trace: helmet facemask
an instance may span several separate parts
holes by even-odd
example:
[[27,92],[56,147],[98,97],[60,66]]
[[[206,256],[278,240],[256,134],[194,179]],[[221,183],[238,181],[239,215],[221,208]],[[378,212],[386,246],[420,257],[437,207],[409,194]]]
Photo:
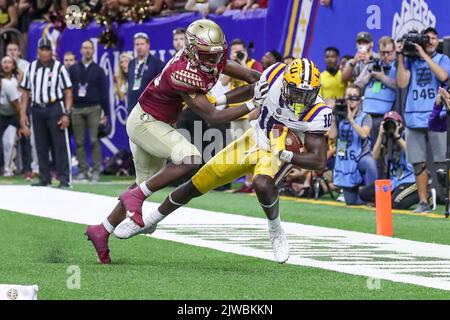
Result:
[[313,105],[316,99],[319,92],[320,87],[314,88],[308,85],[303,85],[302,84],[303,88],[296,87],[294,83],[289,83],[285,80],[283,80],[283,97],[289,109],[294,113],[298,119],[304,111]]
[[213,50],[209,51],[198,50],[193,44],[190,49],[193,54],[192,58],[201,70],[205,72],[212,72],[220,62],[222,60],[224,53],[222,47],[213,47],[212,49],[216,48],[215,53]]

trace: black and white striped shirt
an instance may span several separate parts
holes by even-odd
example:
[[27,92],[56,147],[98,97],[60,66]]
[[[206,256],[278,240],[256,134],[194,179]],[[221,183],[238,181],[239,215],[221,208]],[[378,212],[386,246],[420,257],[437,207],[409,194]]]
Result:
[[69,75],[63,64],[56,60],[52,60],[50,64],[47,66],[42,65],[39,61],[35,60],[28,67],[24,75],[24,77],[21,83],[21,87],[26,90],[30,91],[30,95],[31,103],[35,103],[39,104],[46,103],[53,103],[64,99],[63,90],[73,87]]

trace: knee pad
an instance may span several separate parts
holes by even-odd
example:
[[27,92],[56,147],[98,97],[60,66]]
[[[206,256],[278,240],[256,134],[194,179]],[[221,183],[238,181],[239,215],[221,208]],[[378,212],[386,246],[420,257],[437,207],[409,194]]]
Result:
[[413,167],[415,176],[419,176],[426,168],[426,163],[422,162],[424,163],[421,163],[413,164]]

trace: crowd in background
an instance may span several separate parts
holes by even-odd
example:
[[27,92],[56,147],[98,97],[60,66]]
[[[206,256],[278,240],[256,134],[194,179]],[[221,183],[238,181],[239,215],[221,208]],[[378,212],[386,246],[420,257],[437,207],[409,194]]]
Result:
[[[321,96],[335,112],[328,138],[329,143],[327,168],[322,172],[293,169],[280,187],[280,193],[289,196],[317,198],[325,194],[351,205],[370,204],[374,202],[374,181],[380,178],[390,178],[393,192],[393,208],[407,209],[416,204],[415,213],[426,213],[434,209],[436,200],[435,190],[430,187],[429,161],[443,167],[447,146],[445,101],[450,100],[450,95],[446,89],[450,67],[450,61],[447,56],[437,53],[438,31],[432,28],[428,28],[421,33],[429,38],[427,45],[417,45],[415,55],[405,54],[402,43],[385,36],[375,41],[369,32],[357,33],[354,55],[342,55],[337,47],[329,47],[323,52],[326,68],[321,74]],[[49,184],[52,177],[60,179],[62,188],[71,184],[66,178],[69,168],[60,157],[63,142],[35,136],[28,128],[30,114],[20,114],[21,93],[19,87],[25,88],[30,74],[29,62],[23,59],[19,41],[4,38],[8,43],[1,65],[2,108],[0,108],[0,134],[3,138],[0,161],[0,173],[6,176],[21,173],[28,179],[40,174],[39,186]],[[92,42],[84,41],[80,49],[81,61],[77,61],[75,52],[65,52],[62,64],[66,73],[62,72],[62,82],[66,82],[59,100],[66,101],[72,106],[70,114],[60,113],[60,128],[65,129],[65,117],[69,118],[77,148],[78,172],[76,180],[99,182],[102,158],[99,140],[102,130],[107,130],[109,120],[105,73],[92,59],[95,49]],[[130,111],[145,87],[164,67],[164,63],[150,53],[150,38],[145,32],[134,34],[134,57],[125,51],[120,55],[118,71],[114,78],[114,87],[118,99],[126,102]],[[12,1],[0,0],[0,25],[26,31],[32,18],[51,19],[52,12],[64,12],[68,5],[86,3],[96,10],[113,10],[137,4],[132,0],[86,1]],[[242,0],[176,1],[155,0],[147,3],[156,14],[178,9],[220,14],[229,9],[250,10],[259,7],[267,7],[267,1]],[[229,41],[229,58],[247,67],[261,72],[277,62],[290,63],[295,57],[284,57],[274,49],[266,52],[259,61],[253,55],[253,46],[237,38]],[[250,121],[258,117],[255,112],[231,123],[215,128],[223,132],[224,146],[228,140],[226,135],[237,138],[250,127]],[[194,138],[194,123],[200,123],[202,131],[212,127],[192,111],[186,108],[176,126],[191,133],[192,143],[199,143]],[[245,83],[223,76],[209,94],[219,95]],[[173,47],[177,51],[183,47],[185,29],[173,29]],[[242,177],[242,186],[234,192],[252,192],[252,176]],[[38,64],[42,58],[41,51],[51,49],[51,42],[39,43]],[[92,161],[88,164],[85,135],[87,129]],[[45,180],[39,165],[45,161]],[[48,128],[37,135],[48,135],[52,131]],[[431,161],[427,156],[430,150],[432,156]],[[40,101],[31,101],[39,106]]]

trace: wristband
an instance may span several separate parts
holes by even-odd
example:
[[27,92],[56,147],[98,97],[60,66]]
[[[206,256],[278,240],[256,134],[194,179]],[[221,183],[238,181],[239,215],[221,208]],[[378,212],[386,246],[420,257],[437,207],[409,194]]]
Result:
[[221,111],[225,109],[226,107],[226,105],[221,105],[219,106],[214,107],[217,108],[215,109]]
[[216,106],[225,105],[227,104],[227,99],[226,95],[222,95],[216,98]]
[[291,162],[294,154],[292,151],[283,150],[279,155],[279,159],[289,163]]
[[244,103],[245,105],[249,110],[250,111],[254,110],[256,107],[254,103],[250,100],[251,101],[248,101]]

